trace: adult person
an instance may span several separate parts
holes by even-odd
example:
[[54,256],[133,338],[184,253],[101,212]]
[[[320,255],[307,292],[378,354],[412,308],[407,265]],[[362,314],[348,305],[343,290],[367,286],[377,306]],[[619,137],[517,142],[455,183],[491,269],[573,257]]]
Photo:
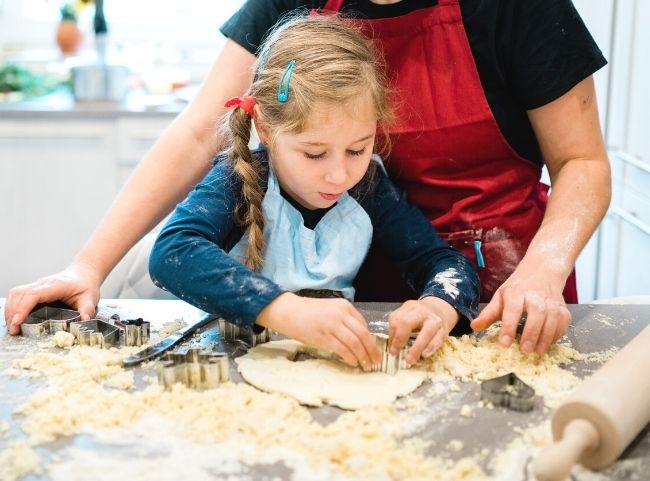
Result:
[[[219,150],[222,140],[212,128],[227,99],[244,93],[250,83],[254,54],[266,31],[285,13],[299,7],[338,11],[359,18],[385,55],[398,103],[398,122],[391,130],[393,149],[385,164],[390,174],[447,240],[477,262],[483,286],[482,300],[490,302],[471,326],[482,330],[501,318],[500,343],[510,346],[523,312],[527,318],[520,345],[524,352],[543,352],[566,331],[571,319],[564,301],[577,302],[573,267],[577,257],[606,211],[610,196],[610,170],[600,129],[592,74],[606,63],[570,0],[377,0],[325,1],[249,0],[221,29],[229,39],[193,102],[174,122],[139,165],[106,217],[71,265],[65,271],[10,291],[5,310],[12,334],[37,302],[61,299],[77,307],[85,317],[93,311],[102,281],[128,249],[166,214],[209,169],[211,157]],[[539,180],[542,165],[547,165],[553,187],[550,196]]]

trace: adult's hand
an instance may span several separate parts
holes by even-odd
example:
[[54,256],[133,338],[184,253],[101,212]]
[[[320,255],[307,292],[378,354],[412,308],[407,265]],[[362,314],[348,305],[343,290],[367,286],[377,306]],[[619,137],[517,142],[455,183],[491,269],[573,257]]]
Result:
[[563,336],[571,322],[571,315],[567,308],[562,295],[565,280],[553,278],[538,267],[528,267],[523,262],[495,293],[492,299],[471,324],[473,330],[484,330],[498,320],[502,321],[498,343],[507,348],[513,343],[522,315],[526,315],[525,326],[520,339],[520,349],[528,354],[532,352],[545,353],[553,343]]
[[308,345],[334,352],[346,363],[353,366],[359,365],[365,370],[369,370],[373,364],[381,363],[381,354],[369,331],[367,323],[361,313],[346,299],[321,299],[300,297],[291,293],[284,293],[269,304],[258,316],[257,323],[275,330],[289,337],[300,341]]
[[37,304],[47,302],[62,301],[74,308],[81,314],[82,319],[89,319],[94,315],[99,296],[100,281],[92,266],[77,263],[56,274],[42,278],[32,283],[19,286],[10,290],[7,296],[7,301],[5,305],[5,320],[10,334],[15,335],[20,332],[20,326]]
[[508,347],[515,337],[517,324],[524,312],[528,318],[521,339],[521,349],[525,352],[545,352],[551,344],[564,334],[571,320],[562,295],[566,280],[578,256],[607,210],[611,194],[611,174],[605,147],[600,128],[593,77],[589,76],[566,93],[552,102],[527,112],[549,172],[552,187],[543,221],[520,264],[512,275],[497,291],[488,305],[472,323],[472,329],[483,330],[500,318],[503,323],[500,335],[500,343]]

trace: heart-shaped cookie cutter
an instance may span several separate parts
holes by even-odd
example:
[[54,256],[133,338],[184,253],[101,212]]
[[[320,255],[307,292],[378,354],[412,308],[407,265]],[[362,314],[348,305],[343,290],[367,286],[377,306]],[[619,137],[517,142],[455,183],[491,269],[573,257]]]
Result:
[[512,372],[502,376],[486,380],[481,383],[481,400],[492,403],[493,405],[505,407],[512,410],[525,412],[533,409],[535,400],[535,392],[533,388],[521,380],[516,374]]

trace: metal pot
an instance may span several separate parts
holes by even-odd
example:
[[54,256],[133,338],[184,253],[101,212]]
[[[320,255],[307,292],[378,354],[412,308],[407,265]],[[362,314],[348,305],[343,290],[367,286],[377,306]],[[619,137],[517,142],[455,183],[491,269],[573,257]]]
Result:
[[119,65],[79,65],[71,68],[71,75],[74,98],[78,101],[99,100],[122,101],[128,92],[130,71],[127,66]]

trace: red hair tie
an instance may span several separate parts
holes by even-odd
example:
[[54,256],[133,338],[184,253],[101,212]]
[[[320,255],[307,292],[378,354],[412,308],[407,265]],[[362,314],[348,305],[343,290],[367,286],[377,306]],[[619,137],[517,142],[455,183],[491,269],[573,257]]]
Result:
[[234,97],[227,101],[224,106],[227,108],[235,107],[239,107],[245,110],[252,119],[254,112],[254,108],[256,104],[255,98],[250,96],[244,96],[242,97]]

